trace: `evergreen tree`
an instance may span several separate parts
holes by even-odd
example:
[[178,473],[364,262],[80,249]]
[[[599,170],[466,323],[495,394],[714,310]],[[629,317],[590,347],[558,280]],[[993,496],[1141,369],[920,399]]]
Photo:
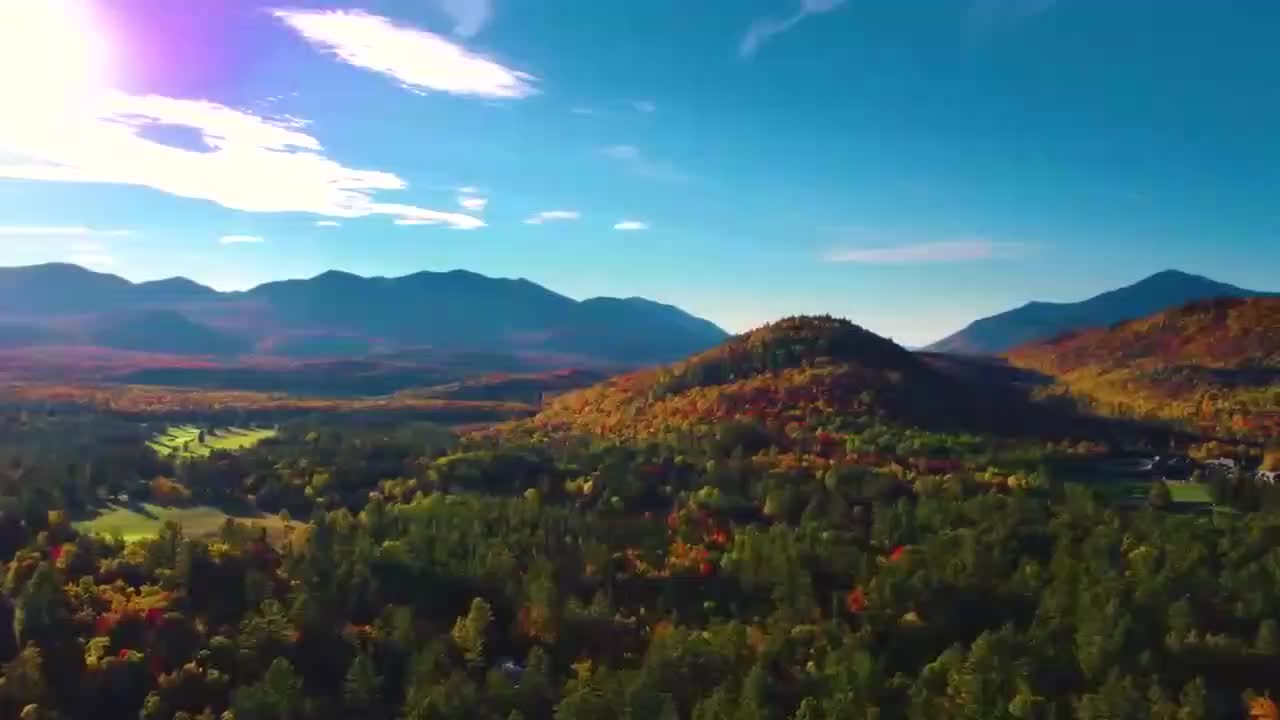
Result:
[[468,613],[457,620],[452,630],[451,635],[455,643],[462,653],[467,663],[474,667],[483,665],[485,661],[486,636],[493,618],[490,605],[484,598],[476,597],[472,602]]
[[372,714],[380,702],[380,693],[383,681],[378,674],[373,659],[367,652],[361,651],[354,658],[347,672],[344,683],[344,699],[349,710],[367,717]]

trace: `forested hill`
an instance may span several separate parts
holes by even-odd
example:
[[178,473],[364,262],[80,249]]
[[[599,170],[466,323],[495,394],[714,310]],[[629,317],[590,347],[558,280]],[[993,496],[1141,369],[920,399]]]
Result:
[[925,348],[936,352],[998,355],[1024,344],[1050,339],[1063,333],[1101,327],[1175,308],[1190,302],[1218,298],[1236,298],[1266,296],[1270,294],[1218,282],[1202,276],[1171,270],[1155,274],[1135,284],[1107,292],[1080,302],[1068,303],[1032,302],[1018,308],[973,322],[962,330]]
[[1202,301],[1105,329],[1092,330],[1018,348],[1007,355],[1013,364],[1055,376],[1071,390],[1104,411],[1118,408],[1135,412],[1214,423],[1224,428],[1274,434],[1279,428],[1273,427],[1280,407],[1280,297]]
[[568,393],[556,399],[531,422],[545,431],[569,430],[619,438],[657,437],[669,432],[700,428],[712,430],[719,421],[739,421],[756,425],[777,440],[796,433],[798,428],[835,428],[844,423],[882,420],[924,427],[975,430],[1029,430],[1052,419],[1048,411],[1024,402],[1018,390],[968,382],[942,371],[915,354],[848,321],[825,317],[791,317],[736,337],[715,348],[675,364],[617,377],[588,389]]

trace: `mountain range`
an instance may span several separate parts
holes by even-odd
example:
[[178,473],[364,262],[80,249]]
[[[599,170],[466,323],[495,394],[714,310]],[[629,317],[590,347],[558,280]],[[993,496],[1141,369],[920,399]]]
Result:
[[1110,326],[1197,301],[1219,298],[1238,298],[1275,296],[1275,294],[1245,289],[1176,270],[1167,270],[1148,277],[1132,285],[1103,293],[1080,302],[1070,303],[1032,302],[1012,310],[975,321],[960,331],[926,347],[928,351],[957,354],[1000,355],[1022,345],[1050,339],[1065,333]]
[[0,269],[0,349],[58,346],[84,346],[142,353],[223,358],[252,355],[299,359],[380,356],[407,358],[434,353],[487,353],[544,356],[562,364],[646,364],[672,361],[713,346],[729,336],[723,329],[678,308],[641,298],[595,298],[577,301],[524,279],[496,279],[466,271],[420,272],[398,278],[364,277],[332,270],[310,279],[273,282],[242,292],[220,292],[184,278],[138,283],[66,263]]

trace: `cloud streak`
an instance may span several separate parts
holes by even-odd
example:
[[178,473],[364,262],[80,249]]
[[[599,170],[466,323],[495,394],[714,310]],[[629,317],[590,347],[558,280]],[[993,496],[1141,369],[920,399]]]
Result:
[[647,222],[636,220],[621,220],[614,225],[613,229],[617,231],[641,231],[648,230],[649,226]]
[[679,183],[688,182],[688,176],[670,163],[654,160],[648,157],[636,146],[623,144],[605,147],[601,151],[602,155],[620,164],[629,172],[635,175],[652,179]]
[[841,250],[830,253],[827,257],[828,262],[882,265],[902,265],[977,261],[1004,257],[1019,246],[1012,243],[997,243],[984,238],[971,238],[951,241],[909,244],[876,248]]
[[[350,168],[327,156],[319,140],[304,131],[306,123],[296,118],[269,118],[206,101],[106,91],[72,111],[51,111],[45,106],[23,104],[18,97],[0,117],[0,178],[55,182],[99,183],[141,186],[179,197],[208,201],[233,210],[261,213],[299,212],[337,218],[384,215],[464,229],[483,227],[485,222],[468,215],[376,201],[378,192],[404,190],[408,183],[391,172]],[[203,145],[198,149],[172,146],[147,137],[151,128],[177,126],[195,131]]]
[[537,93],[535,76],[507,67],[485,56],[472,52],[442,36],[423,30],[396,24],[387,18],[358,10],[329,10],[280,9],[272,14],[297,32],[314,47],[350,65],[395,79],[405,88],[418,92],[432,91],[491,99],[508,99],[523,98]]
[[477,213],[482,213],[486,208],[489,203],[489,198],[482,196],[478,188],[472,186],[458,187],[458,195],[456,199],[460,207],[466,210]]
[[545,224],[550,222],[578,220],[581,216],[578,211],[568,210],[549,210],[539,212],[524,220],[524,224],[535,225]]
[[219,238],[218,243],[222,245],[261,244],[265,242],[265,238],[260,236],[240,235],[227,235]]
[[461,207],[467,210],[475,212],[483,212],[489,203],[489,199],[484,197],[462,195],[458,197],[458,202]]
[[801,0],[800,7],[796,13],[786,18],[764,17],[755,19],[749,27],[739,44],[739,57],[749,58],[755,55],[763,45],[771,39],[792,29],[809,17],[832,12],[845,4],[846,0]]

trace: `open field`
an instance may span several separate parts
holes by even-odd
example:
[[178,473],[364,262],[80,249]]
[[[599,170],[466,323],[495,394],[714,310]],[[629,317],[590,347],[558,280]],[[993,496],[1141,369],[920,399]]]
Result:
[[276,435],[278,430],[271,428],[244,428],[238,427],[206,429],[191,425],[170,426],[164,433],[158,434],[147,444],[161,454],[176,457],[205,457],[217,450],[234,452],[255,446],[259,443]]
[[[1151,482],[1112,478],[1091,481],[1086,483],[1100,491],[1110,502],[1145,502],[1150,492]],[[1167,482],[1174,505],[1185,504],[1212,504],[1212,499],[1206,484],[1183,482]]]
[[1169,482],[1169,486],[1171,495],[1175,504],[1184,503],[1213,503],[1207,484],[1202,483],[1180,482]]
[[239,522],[267,528],[268,535],[274,538],[283,533],[284,525],[280,519],[273,515],[244,516],[230,515],[221,509],[210,506],[178,507],[168,507],[145,503],[129,505],[110,505],[95,517],[73,523],[78,531],[91,534],[120,535],[126,540],[136,540],[154,536],[167,521],[175,521],[182,525],[185,534],[190,537],[215,535],[229,517]]

